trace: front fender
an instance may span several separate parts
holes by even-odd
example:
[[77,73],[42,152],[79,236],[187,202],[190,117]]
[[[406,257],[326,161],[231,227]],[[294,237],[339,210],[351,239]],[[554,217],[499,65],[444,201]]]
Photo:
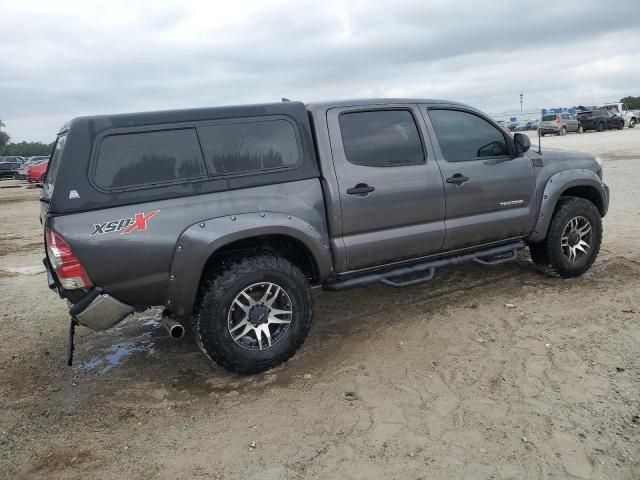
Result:
[[209,258],[219,249],[236,241],[264,235],[279,235],[291,237],[305,245],[314,258],[321,282],[330,275],[332,261],[327,234],[305,221],[293,215],[271,212],[257,212],[226,216],[207,220],[189,226],[182,234],[177,243],[171,268],[166,307],[179,317],[186,317],[191,314],[203,270]]
[[570,169],[558,172],[551,176],[546,183],[543,194],[536,224],[531,235],[527,239],[528,242],[534,243],[543,241],[546,237],[549,226],[556,206],[558,201],[564,192],[570,188],[580,186],[593,188],[599,194],[603,207],[602,216],[604,216],[608,208],[609,198],[609,189],[593,170],[585,169]]

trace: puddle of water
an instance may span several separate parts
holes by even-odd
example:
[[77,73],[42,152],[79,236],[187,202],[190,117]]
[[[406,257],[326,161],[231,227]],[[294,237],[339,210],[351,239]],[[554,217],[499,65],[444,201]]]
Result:
[[144,340],[139,343],[132,340],[119,343],[108,350],[105,356],[101,358],[95,356],[81,364],[80,368],[86,371],[96,370],[101,374],[106,373],[115,367],[120,365],[126,359],[136,352],[142,352],[152,356],[155,352],[155,347],[154,343],[148,340]]
[[153,331],[161,326],[161,320],[158,315],[146,315],[144,316],[135,316],[129,320],[123,322],[110,330],[111,334],[134,326],[139,327],[151,327],[151,330],[147,330],[132,338],[121,341],[107,349],[101,349],[99,355],[95,355],[80,365],[80,369],[87,371],[96,371],[100,374],[106,373],[121,364],[134,353],[142,352],[152,356],[155,352],[155,345],[153,339]]

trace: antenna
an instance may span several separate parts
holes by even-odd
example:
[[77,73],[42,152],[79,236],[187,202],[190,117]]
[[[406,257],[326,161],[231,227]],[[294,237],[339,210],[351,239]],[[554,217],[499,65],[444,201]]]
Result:
[[539,145],[538,153],[541,154],[541,137],[540,128],[538,128],[538,147]]

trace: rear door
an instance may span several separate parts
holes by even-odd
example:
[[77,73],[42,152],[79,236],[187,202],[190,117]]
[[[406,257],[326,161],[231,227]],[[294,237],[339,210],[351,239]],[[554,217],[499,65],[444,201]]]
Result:
[[351,270],[374,266],[408,258],[423,256],[440,251],[444,238],[444,199],[442,179],[417,106],[404,104],[383,106],[331,108],[327,113],[332,154],[338,185],[342,218],[342,238],[347,259],[347,267]]
[[534,178],[531,160],[527,156],[513,157],[512,142],[500,128],[477,112],[456,107],[447,108],[422,106],[436,151],[436,157],[445,181],[446,203],[446,234],[443,250],[454,250],[523,236],[529,233],[535,222],[536,212]]

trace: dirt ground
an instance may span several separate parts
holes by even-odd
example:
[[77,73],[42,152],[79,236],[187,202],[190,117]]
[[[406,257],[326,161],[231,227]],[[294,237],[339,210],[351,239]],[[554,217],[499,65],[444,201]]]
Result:
[[145,312],[107,332],[95,333],[80,328],[75,366],[65,366],[68,320],[65,304],[48,289],[40,265],[42,253],[37,197],[40,191],[9,187],[16,182],[0,181],[0,405],[0,478],[144,479],[297,479],[301,478],[492,479],[640,479],[640,167],[640,129],[543,138],[543,146],[592,151],[605,158],[605,178],[613,192],[601,253],[592,270],[579,279],[560,280],[536,272],[525,253],[515,262],[488,269],[473,265],[442,269],[430,283],[404,289],[376,286],[340,293],[315,292],[315,324],[305,345],[289,363],[253,378],[230,375],[209,362],[189,339],[170,340],[158,323],[158,312]]

